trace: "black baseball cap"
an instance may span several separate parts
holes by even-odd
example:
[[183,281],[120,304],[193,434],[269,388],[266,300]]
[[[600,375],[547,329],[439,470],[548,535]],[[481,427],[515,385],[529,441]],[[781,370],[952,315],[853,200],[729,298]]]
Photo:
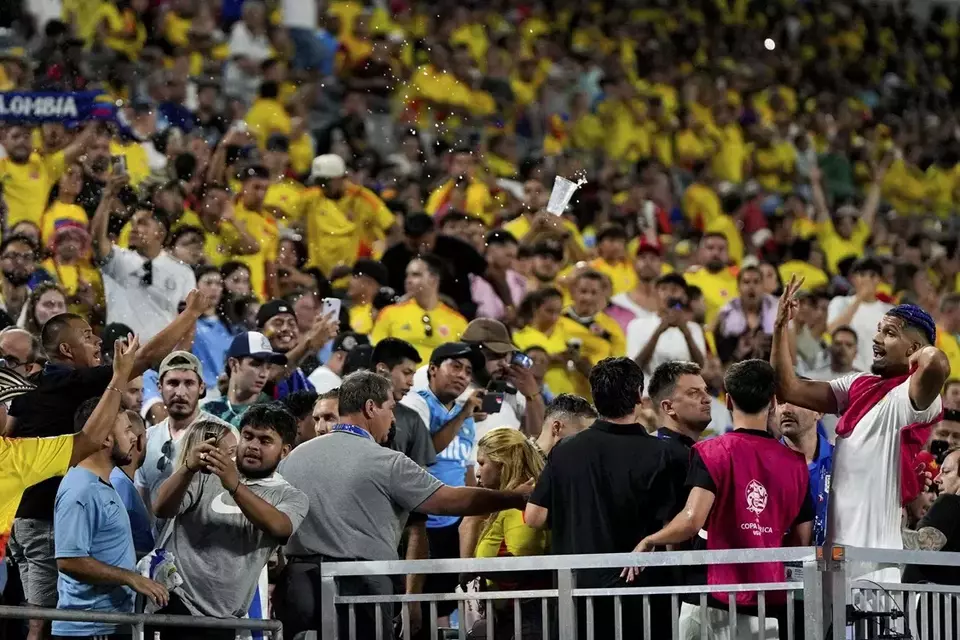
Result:
[[546,256],[554,258],[557,262],[563,262],[564,258],[564,248],[562,244],[553,240],[541,240],[534,245],[532,251],[532,256]]
[[286,153],[289,152],[290,142],[289,138],[283,134],[275,133],[268,137],[265,144],[265,150],[269,152],[282,152]]
[[370,278],[377,282],[382,287],[388,285],[388,272],[386,267],[378,261],[366,258],[363,258],[356,261],[352,271],[352,275],[357,276],[365,276]]
[[404,221],[404,234],[411,238],[419,238],[430,232],[434,231],[436,227],[434,219],[429,215],[425,213],[414,213],[407,216]]
[[257,324],[258,328],[263,328],[268,321],[277,315],[286,314],[294,315],[293,307],[285,300],[275,299],[269,301],[261,306],[257,314]]
[[464,342],[454,342],[441,345],[432,352],[430,359],[430,364],[440,366],[445,360],[467,358],[475,370],[485,367],[486,362],[484,357],[478,348]]

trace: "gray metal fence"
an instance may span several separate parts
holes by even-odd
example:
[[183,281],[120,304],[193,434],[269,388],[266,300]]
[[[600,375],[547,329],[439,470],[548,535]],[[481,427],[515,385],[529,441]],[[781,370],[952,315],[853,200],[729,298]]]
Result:
[[231,618],[227,619],[207,617],[172,615],[127,614],[89,611],[55,609],[34,607],[0,606],[0,619],[31,619],[53,621],[91,622],[129,625],[133,630],[133,638],[143,637],[144,626],[171,627],[185,627],[215,629],[229,629],[268,632],[273,638],[282,640],[282,626],[280,621]]
[[[558,638],[562,640],[609,640],[594,635],[598,601],[612,599],[612,639],[635,638],[662,640],[649,627],[652,608],[669,606],[672,621],[671,640],[697,638],[722,640],[747,637],[792,640],[827,640],[912,638],[916,640],[960,640],[954,629],[960,617],[960,586],[877,582],[868,577],[879,569],[910,564],[960,567],[960,553],[901,551],[836,547],[823,549],[810,547],[758,550],[700,551],[478,559],[330,563],[321,565],[322,607],[321,640],[368,640],[357,635],[357,620],[359,607],[375,607],[380,615],[374,615],[376,640],[391,638],[394,632],[384,621],[399,607],[404,640],[410,640],[408,607],[425,603],[426,613],[423,622],[435,639],[439,634],[438,603],[454,601],[462,619],[469,602],[500,603],[499,607],[486,606],[485,638],[494,639],[498,615],[512,618],[512,638]],[[642,568],[782,562],[788,566],[785,582],[755,584],[589,588],[577,586],[577,571],[637,566]],[[421,594],[357,595],[342,593],[337,582],[354,578],[414,574],[520,574],[533,571],[553,574],[552,587],[528,590]],[[729,598],[725,608],[707,604],[710,593],[756,593],[756,607],[746,613],[739,611],[735,598]],[[642,629],[623,627],[625,607],[642,607]],[[770,592],[786,592],[785,607],[779,607],[779,625],[771,625]],[[539,620],[538,628],[529,636],[522,622],[521,607],[528,614],[532,607]],[[585,634],[578,638],[578,615],[585,615]],[[456,636],[466,640],[469,631],[461,624]],[[692,634],[689,627],[681,630],[684,619],[699,628]],[[848,627],[848,614],[859,621]],[[691,618],[690,594],[695,595]],[[339,628],[344,615],[346,632]]]

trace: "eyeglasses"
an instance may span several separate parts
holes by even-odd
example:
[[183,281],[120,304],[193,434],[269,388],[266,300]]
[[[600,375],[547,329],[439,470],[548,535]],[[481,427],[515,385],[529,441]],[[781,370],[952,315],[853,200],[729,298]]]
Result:
[[11,251],[6,253],[2,255],[2,259],[7,260],[25,262],[29,262],[35,260],[35,255],[30,252],[15,252]]
[[429,315],[425,314],[422,318],[422,323],[423,321],[425,336],[430,339],[433,335],[433,331],[432,322]]
[[150,287],[153,283],[153,267],[152,260],[148,260],[144,262],[143,267],[144,272],[141,278],[141,285],[145,287]]
[[15,357],[10,355],[0,353],[0,368],[5,369],[15,369],[26,364]]
[[172,455],[174,446],[172,440],[168,440],[162,445],[161,452],[162,456],[157,463],[157,469],[161,472],[165,472],[170,465],[172,460]]

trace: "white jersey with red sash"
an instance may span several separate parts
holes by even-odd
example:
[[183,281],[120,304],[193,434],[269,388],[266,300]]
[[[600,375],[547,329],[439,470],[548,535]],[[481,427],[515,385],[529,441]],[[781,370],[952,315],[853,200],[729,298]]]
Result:
[[[901,522],[901,505],[903,500],[912,499],[919,491],[919,484],[913,471],[913,460],[942,412],[942,404],[939,396],[926,410],[916,410],[909,396],[909,375],[887,378],[860,373],[833,380],[830,384],[836,398],[840,420],[837,425],[837,439],[834,458],[829,520],[828,542],[849,546],[902,549]],[[885,572],[884,580],[896,580],[898,571]]]
[[[699,442],[694,446],[716,486],[715,500],[706,524],[708,550],[777,548],[783,546],[783,539],[800,512],[808,492],[809,474],[804,457],[773,438],[743,430],[730,432],[715,438]],[[730,584],[780,582],[785,580],[785,569],[783,563],[748,563],[728,565],[708,565],[707,584]],[[744,592],[736,595],[737,605],[757,605],[757,594]],[[771,592],[767,594],[767,603],[780,604],[786,601],[785,592]],[[728,593],[715,593],[713,597],[722,602],[728,602]]]

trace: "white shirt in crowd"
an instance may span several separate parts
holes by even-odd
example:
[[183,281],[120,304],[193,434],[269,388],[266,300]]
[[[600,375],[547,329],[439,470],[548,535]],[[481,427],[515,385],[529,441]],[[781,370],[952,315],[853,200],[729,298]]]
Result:
[[[682,331],[676,327],[670,327],[659,336],[654,352],[648,364],[644,369],[644,375],[649,376],[663,362],[680,360],[685,361],[691,361],[692,357]],[[660,316],[639,317],[629,323],[626,331],[627,355],[635,359],[653,337],[661,322]],[[687,326],[695,343],[703,355],[706,353],[706,342],[703,330],[698,324],[688,321]]]
[[[909,398],[909,379],[892,390],[863,417],[848,436],[837,439],[833,460],[833,471],[828,520],[829,524],[828,540],[840,545],[888,549],[902,549],[900,475],[900,430],[910,424],[932,421],[941,411],[942,403],[939,397],[925,410],[917,411]],[[856,373],[830,382],[841,415],[848,407],[850,386],[856,378],[868,374]],[[880,571],[881,582],[899,582],[899,569]]]
[[283,26],[290,28],[308,29],[312,31],[316,31],[317,21],[317,2],[305,2],[302,0],[283,0],[282,3]]
[[144,344],[173,321],[178,314],[179,303],[185,300],[189,292],[196,287],[196,277],[191,269],[165,252],[161,252],[152,262],[152,283],[144,287],[143,280],[148,260],[135,251],[118,247],[114,247],[101,269],[107,305],[107,323],[123,323],[130,327]]
[[[849,325],[856,332],[858,340],[856,358],[853,364],[855,368],[861,371],[870,371],[873,358],[873,339],[877,332],[879,322],[892,307],[890,304],[877,300],[869,303],[861,303],[857,309]],[[846,297],[835,297],[829,302],[827,324],[834,322],[855,299],[854,295]]]
[[[850,375],[850,373],[835,373],[828,364],[827,366],[805,372],[803,375],[812,380],[830,382],[845,376]],[[824,428],[825,433],[828,439],[831,443],[835,443],[836,439],[836,427],[839,420],[839,415],[824,414],[820,421]],[[854,372],[859,374],[859,371]]]
[[343,378],[324,365],[321,365],[309,375],[308,380],[314,387],[317,394],[323,394],[339,387]]
[[621,307],[628,310],[636,316],[636,319],[641,319],[658,318],[657,314],[639,305],[631,299],[628,293],[621,293],[611,298],[611,304]]
[[[483,421],[475,422],[475,440],[470,456],[471,463],[475,465],[477,457],[477,444],[484,435],[494,429],[503,427],[515,429],[519,429],[526,410],[526,399],[521,393],[507,393],[504,397],[504,401],[499,412],[495,414],[491,414]],[[419,368],[415,374],[411,394],[420,389],[425,389],[429,387],[427,375],[427,365]],[[470,384],[466,390],[457,398],[456,404],[461,405],[480,387],[475,384]],[[429,425],[429,415],[424,420],[424,425]],[[411,408],[418,409],[414,404],[407,403]]]

